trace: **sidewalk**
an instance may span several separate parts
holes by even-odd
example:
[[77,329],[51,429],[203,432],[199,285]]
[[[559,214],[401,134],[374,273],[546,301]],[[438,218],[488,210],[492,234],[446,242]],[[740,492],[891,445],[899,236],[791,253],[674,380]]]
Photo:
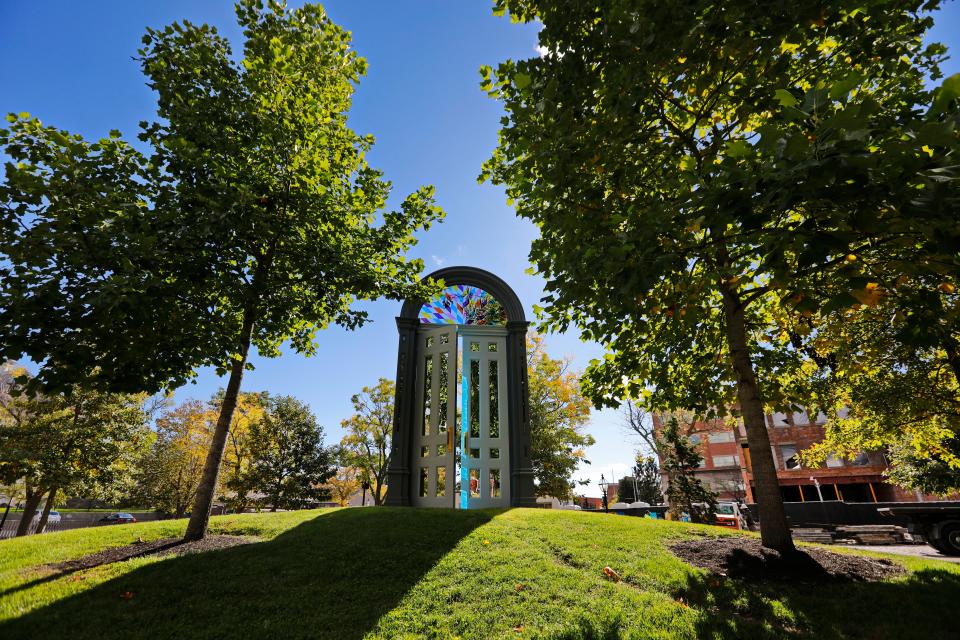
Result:
[[947,561],[947,562],[960,563],[960,556],[947,556],[940,553],[927,545],[841,545],[845,548],[849,548],[917,557]]

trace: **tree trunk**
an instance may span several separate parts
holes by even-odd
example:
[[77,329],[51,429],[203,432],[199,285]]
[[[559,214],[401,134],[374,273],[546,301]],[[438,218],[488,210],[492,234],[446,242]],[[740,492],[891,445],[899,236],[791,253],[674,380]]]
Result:
[[55,500],[59,488],[55,486],[50,489],[44,509],[38,523],[35,533],[43,533],[47,524],[49,515]]
[[2,532],[4,526],[8,516],[12,501],[12,498],[8,497],[3,516],[0,520],[0,532]]
[[763,402],[747,344],[745,309],[738,295],[729,285],[723,284],[721,288],[723,298],[727,339],[737,380],[737,395],[746,432],[751,462],[751,470],[756,489],[755,494],[759,509],[762,545],[783,553],[789,553],[795,550],[785,512],[766,426]]
[[216,490],[220,467],[233,414],[237,404],[238,396],[251,340],[253,325],[252,313],[245,311],[241,333],[240,356],[234,360],[225,394],[201,478],[193,504],[193,508],[184,539],[185,541],[202,540],[207,532],[212,505]]
[[16,537],[24,536],[29,534],[33,518],[43,494],[43,491],[36,491],[32,493],[28,493],[21,518],[16,533]]

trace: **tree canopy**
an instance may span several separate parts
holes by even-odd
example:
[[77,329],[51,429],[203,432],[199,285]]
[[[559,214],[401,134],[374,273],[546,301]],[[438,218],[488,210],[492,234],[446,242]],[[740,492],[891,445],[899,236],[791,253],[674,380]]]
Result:
[[341,460],[344,465],[352,467],[359,475],[359,481],[370,487],[376,505],[381,505],[386,495],[386,481],[389,462],[394,413],[395,384],[390,380],[381,377],[374,387],[364,387],[360,393],[352,396],[351,400],[355,413],[349,418],[342,421],[341,425],[347,432],[341,441]]
[[[27,375],[25,369],[5,364],[0,373],[0,482],[11,483],[23,479],[27,498],[18,535],[24,535],[42,497],[47,494],[47,512],[57,496],[72,491],[91,491],[111,485],[126,470],[124,465],[130,460],[127,453],[146,437],[146,419],[143,409],[143,395],[103,393],[84,389],[72,389],[70,394],[41,395],[31,392],[22,381]],[[41,532],[45,517],[37,529]]]
[[590,416],[589,402],[581,395],[579,375],[570,369],[570,360],[552,358],[546,353],[543,338],[535,334],[527,337],[527,359],[532,459],[538,495],[566,499],[573,496],[572,477],[580,463],[590,464],[586,457],[586,448],[594,444],[594,437],[584,431]]
[[781,381],[799,375],[805,360],[797,346],[781,336],[782,317],[803,317],[854,302],[869,286],[850,266],[869,242],[909,245],[923,270],[943,255],[956,255],[957,223],[947,207],[930,207],[917,197],[936,191],[946,166],[930,162],[933,140],[956,135],[942,115],[955,104],[956,81],[950,78],[938,94],[926,87],[925,78],[938,79],[943,46],[921,42],[938,2],[874,0],[853,6],[842,2],[796,3],[758,12],[756,3],[706,0],[679,5],[648,0],[568,3],[555,0],[498,0],[496,8],[521,21],[539,20],[542,57],[482,69],[482,87],[503,102],[507,112],[498,148],[480,176],[503,184],[518,213],[540,227],[530,257],[547,282],[544,327],[561,330],[575,324],[586,338],[605,344],[609,353],[587,369],[583,390],[598,404],[615,404],[622,398],[640,399],[651,408],[692,410],[706,419],[733,410],[744,418],[766,547],[792,549],[763,416],[766,408],[789,407],[802,398]]
[[418,281],[423,262],[404,257],[419,231],[442,217],[429,186],[408,195],[397,210],[384,210],[392,186],[365,160],[374,140],[346,126],[352,93],[368,65],[351,47],[350,33],[333,23],[318,4],[289,9],[277,1],[240,0],[235,11],[245,40],[239,52],[212,27],[184,22],[146,31],[138,60],[157,101],[156,119],[142,122],[139,138],[149,150],[141,155],[115,132],[95,143],[42,124],[27,114],[10,115],[10,126],[0,132],[0,145],[10,157],[0,189],[0,233],[3,261],[0,276],[0,357],[28,356],[41,363],[35,382],[53,390],[78,382],[122,391],[152,391],[180,386],[205,365],[230,374],[187,537],[203,537],[226,439],[251,344],[261,356],[279,356],[281,343],[309,356],[315,352],[315,332],[335,323],[352,330],[367,321],[367,312],[351,307],[355,299],[429,297],[434,288]]
[[270,399],[267,409],[262,420],[251,425],[252,458],[251,470],[254,487],[265,495],[264,501],[274,511],[279,508],[296,508],[328,496],[330,491],[326,485],[334,473],[332,452],[324,446],[323,431],[312,412],[305,404],[290,396],[277,396]]

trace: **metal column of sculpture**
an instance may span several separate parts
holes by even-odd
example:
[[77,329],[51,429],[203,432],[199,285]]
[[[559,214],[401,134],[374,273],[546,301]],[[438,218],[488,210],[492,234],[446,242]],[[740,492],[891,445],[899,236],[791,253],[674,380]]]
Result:
[[399,336],[395,411],[386,505],[480,508],[503,506],[536,506],[530,448],[530,433],[525,340],[528,325],[521,303],[511,288],[501,278],[483,270],[467,267],[449,267],[428,276],[444,282],[446,288],[438,298],[429,301],[406,300],[397,321]]

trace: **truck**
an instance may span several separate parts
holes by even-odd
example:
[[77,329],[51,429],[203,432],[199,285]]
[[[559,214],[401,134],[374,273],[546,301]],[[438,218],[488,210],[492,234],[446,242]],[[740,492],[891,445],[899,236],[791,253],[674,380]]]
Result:
[[717,509],[715,513],[715,525],[741,530],[750,530],[750,519],[744,506],[736,502],[729,502],[726,501],[717,503]]
[[896,517],[907,520],[907,527],[911,535],[922,537],[931,547],[945,555],[960,556],[960,506],[931,503],[919,504],[912,503],[876,509],[881,515]]

